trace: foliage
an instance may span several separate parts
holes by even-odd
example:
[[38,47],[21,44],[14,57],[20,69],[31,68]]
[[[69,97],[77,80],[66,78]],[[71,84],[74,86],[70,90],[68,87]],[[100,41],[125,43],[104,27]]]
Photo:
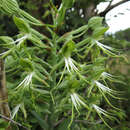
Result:
[[[111,42],[111,46],[114,47],[119,48],[122,52],[123,50],[124,56],[125,54],[126,59],[124,60],[120,58],[115,60],[112,58],[110,59],[108,63],[110,67],[109,68],[109,72],[110,70],[113,74],[120,75],[121,78],[124,83],[123,84],[117,84],[116,82],[115,86],[117,89],[121,91],[121,90],[125,91],[124,97],[128,100],[120,100],[120,107],[125,111],[126,115],[123,121],[120,125],[115,128],[120,129],[129,129],[130,125],[129,127],[130,118],[129,117],[130,113],[129,109],[130,103],[129,105],[130,99],[130,82],[129,78],[130,72],[130,66],[129,68],[130,62],[130,56],[129,58],[130,53],[129,48],[130,50],[130,43],[128,37],[130,34],[129,29],[127,29],[122,31],[117,32],[113,35],[106,35],[103,41],[103,43],[109,45]],[[115,106],[117,103],[118,102],[114,102]]]
[[[96,129],[100,128],[105,129],[113,127],[115,122],[118,123],[123,120],[124,112],[111,104],[112,98],[119,99],[122,92],[116,90],[113,86],[113,82],[120,83],[120,79],[108,73],[108,69],[106,63],[109,57],[123,57],[116,49],[101,43],[104,33],[107,31],[108,27],[104,27],[102,23],[103,18],[99,17],[93,17],[89,19],[88,23],[76,29],[74,29],[68,32],[65,29],[62,35],[61,31],[63,30],[62,26],[66,17],[66,11],[73,6],[74,2],[63,0],[63,1],[58,8],[51,2],[49,4],[52,22],[46,24],[36,19],[19,7],[19,6],[16,0],[2,0],[0,8],[1,11],[12,18],[19,32],[17,35],[11,37],[7,36],[1,36],[0,39],[1,52],[2,50],[1,56],[5,61],[7,80],[7,85],[9,93],[9,103],[12,111],[11,118],[32,130],[39,129],[51,130],[56,129],[60,130],[65,129]],[[35,26],[45,30],[47,35],[38,32],[34,27]],[[14,130],[19,126],[13,126]],[[105,101],[109,105],[104,105]],[[105,125],[101,125],[102,121]]]

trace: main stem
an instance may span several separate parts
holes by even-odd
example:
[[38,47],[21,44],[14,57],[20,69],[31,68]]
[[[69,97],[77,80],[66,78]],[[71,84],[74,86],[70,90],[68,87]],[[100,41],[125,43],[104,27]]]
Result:
[[[5,116],[6,117],[10,118],[10,111],[8,103],[8,95],[6,85],[6,79],[5,74],[4,63],[2,59],[0,59],[0,110],[1,114]],[[5,130],[11,130],[11,126],[10,126]],[[7,119],[6,121],[8,121]]]
[[[56,38],[56,34],[53,34],[52,38],[53,44],[53,46],[51,52],[51,56],[52,54],[51,58],[52,62],[52,66],[55,66],[57,63],[57,47]],[[54,130],[54,126],[55,118],[53,117],[55,117],[54,113],[55,109],[54,111],[55,107],[54,104],[55,106],[53,99],[52,100],[50,104],[50,110],[52,114],[51,115],[49,118],[49,130]],[[56,85],[56,74],[55,70],[52,74],[52,76],[53,82],[52,80],[50,87],[51,85],[51,90],[53,90],[53,89]],[[52,97],[54,93],[52,91]]]

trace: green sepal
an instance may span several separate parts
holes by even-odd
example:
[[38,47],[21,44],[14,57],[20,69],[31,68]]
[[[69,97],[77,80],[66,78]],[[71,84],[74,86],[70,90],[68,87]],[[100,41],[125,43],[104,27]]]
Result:
[[20,9],[19,12],[20,17],[21,17],[27,21],[29,23],[33,25],[39,26],[43,26],[43,25],[40,21],[33,17],[29,14],[23,10]]
[[92,17],[88,22],[88,27],[94,30],[97,28],[102,26],[103,17],[102,19],[102,17],[94,16],[96,17]]
[[57,15],[55,23],[56,21],[55,25],[56,23],[56,27],[57,26],[64,24],[63,23],[66,11],[66,9],[63,5],[62,3],[59,9]]
[[69,57],[74,49],[75,49],[75,42],[72,40],[68,40],[70,41],[66,42],[62,49],[62,52],[65,57]]
[[76,0],[62,0],[63,6],[67,8],[71,8],[73,5],[75,1]]
[[101,37],[103,37],[101,36],[105,34],[104,33],[110,28],[108,27],[97,27],[99,28],[95,28],[95,30],[93,32],[92,36],[93,38],[97,39]]
[[20,31],[20,32],[25,33],[29,33],[30,31],[30,26],[29,25],[24,19],[16,17],[15,15],[13,18],[13,19],[17,27]]
[[26,70],[31,71],[33,70],[33,66],[31,61],[29,59],[25,58],[23,59],[22,57],[20,60],[20,64],[22,67],[22,68]]

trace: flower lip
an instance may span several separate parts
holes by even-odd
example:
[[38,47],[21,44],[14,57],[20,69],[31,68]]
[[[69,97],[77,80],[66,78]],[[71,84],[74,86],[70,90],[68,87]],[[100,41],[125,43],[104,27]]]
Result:
[[82,100],[82,98],[81,100],[78,94],[74,92],[74,93],[71,94],[71,98],[72,102],[74,105],[77,111],[78,111],[78,109],[81,105],[86,106],[86,105]]
[[25,87],[30,85],[32,82],[32,78],[34,74],[34,72],[31,73],[24,78],[24,80],[14,89],[17,89],[22,86],[25,88]]
[[78,69],[73,62],[73,59],[70,57],[65,58],[67,57],[64,58],[65,62],[65,66],[70,73],[72,72],[70,71],[76,71],[77,73]]

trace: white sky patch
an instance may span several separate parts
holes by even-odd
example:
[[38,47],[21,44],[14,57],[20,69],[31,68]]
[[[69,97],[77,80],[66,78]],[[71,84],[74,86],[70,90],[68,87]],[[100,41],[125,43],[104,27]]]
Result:
[[[120,5],[110,11],[106,16],[106,20],[110,28],[107,32],[108,33],[115,33],[116,31],[123,30],[129,28],[130,28],[130,2],[126,2],[126,3]],[[98,5],[97,10],[98,8],[99,12],[101,12],[108,6],[109,2],[102,2],[102,3]],[[120,1],[121,0],[114,0],[112,4],[114,4]]]

